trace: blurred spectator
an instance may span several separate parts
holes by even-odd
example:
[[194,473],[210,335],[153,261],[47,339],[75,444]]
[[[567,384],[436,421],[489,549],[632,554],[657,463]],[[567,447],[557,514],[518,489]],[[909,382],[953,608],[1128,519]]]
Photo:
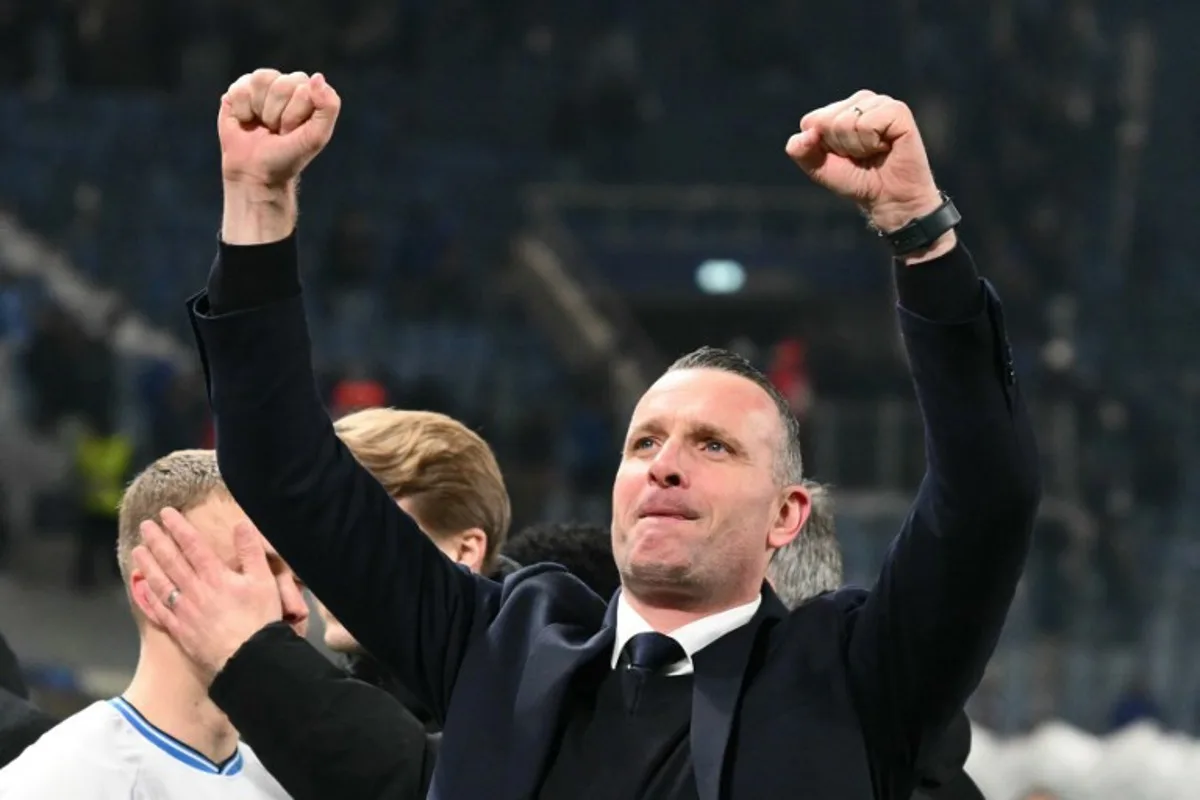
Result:
[[405,208],[401,221],[401,233],[394,266],[387,278],[385,292],[390,311],[398,315],[427,317],[454,306],[463,294],[464,301],[470,290],[461,284],[461,251],[456,240],[454,228],[445,214],[434,203],[424,200],[414,200]]
[[0,341],[6,342],[11,345],[20,346],[25,340],[29,333],[29,325],[22,296],[16,281],[0,269]]
[[338,382],[333,389],[330,411],[334,418],[338,419],[348,414],[365,409],[379,407],[387,405],[387,391],[380,382],[369,378],[359,379],[348,378]]
[[559,523],[540,523],[528,526],[509,538],[503,549],[504,554],[523,567],[545,562],[556,563],[564,567],[605,600],[611,599],[620,585],[620,576],[613,558],[610,530],[604,524],[563,522]]
[[804,424],[814,401],[812,382],[807,363],[808,346],[806,341],[798,337],[790,337],[782,340],[776,344],[768,371],[768,378],[787,400],[792,413]]
[[321,273],[323,293],[336,302],[345,295],[359,292],[369,289],[377,264],[370,223],[366,215],[361,210],[345,211],[338,216],[327,242]]
[[89,419],[80,438],[77,455],[77,467],[80,484],[80,513],[77,535],[78,543],[73,583],[77,590],[89,590],[96,587],[104,573],[114,580],[120,577],[117,560],[116,547],[118,528],[118,514],[125,487],[135,470],[133,441],[116,428],[111,414],[96,414]]
[[1143,721],[1162,722],[1162,713],[1144,678],[1139,676],[1134,678],[1123,690],[1112,710],[1109,723],[1111,731],[1115,731],[1137,722]]
[[75,84],[85,86],[174,88],[179,81],[181,32],[178,26],[179,17],[172,4],[149,0],[79,0],[68,7],[70,31],[65,52],[69,75]]
[[199,448],[205,445],[209,415],[206,393],[202,375],[193,370],[178,370],[165,365],[156,376],[157,380],[147,387],[146,405],[150,412],[148,421],[151,455],[150,460],[178,450]]
[[566,424],[563,460],[568,480],[566,501],[567,507],[552,514],[555,519],[576,518],[592,522],[603,522],[608,516],[607,499],[618,451],[618,437],[611,416],[609,395],[604,384],[587,382],[579,387]]
[[612,27],[596,39],[588,56],[584,89],[589,136],[586,141],[590,155],[591,178],[605,182],[627,181],[635,172],[635,140],[643,130],[647,97],[641,67],[638,43],[631,32],[620,27]]

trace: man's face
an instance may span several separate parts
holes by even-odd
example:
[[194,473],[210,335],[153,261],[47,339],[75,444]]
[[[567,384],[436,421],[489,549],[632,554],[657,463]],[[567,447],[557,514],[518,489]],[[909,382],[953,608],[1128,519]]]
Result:
[[686,605],[722,605],[751,599],[759,592],[771,551],[794,538],[808,513],[808,497],[800,486],[779,486],[776,467],[785,430],[776,408],[768,394],[750,380],[715,369],[687,369],[667,373],[646,392],[633,413],[613,491],[613,550],[625,587],[638,597]]
[[[474,572],[480,572],[488,540],[477,531],[466,531],[457,536],[443,537],[429,537],[434,544],[453,561],[465,564]],[[324,642],[327,648],[335,652],[348,653],[361,652],[362,648],[353,636],[318,599],[317,609],[324,626]],[[396,502],[416,523],[423,532],[427,532],[427,528],[415,511],[414,505],[410,498],[402,498]]]
[[[207,536],[217,554],[228,566],[237,567],[238,561],[234,539],[234,529],[238,524],[249,521],[247,516],[235,502],[227,498],[213,498],[195,507],[184,515],[202,535]],[[307,632],[309,612],[304,597],[304,585],[283,560],[271,544],[264,539],[262,540],[267,556],[267,560],[279,589],[284,621],[288,623],[299,636],[305,636]]]

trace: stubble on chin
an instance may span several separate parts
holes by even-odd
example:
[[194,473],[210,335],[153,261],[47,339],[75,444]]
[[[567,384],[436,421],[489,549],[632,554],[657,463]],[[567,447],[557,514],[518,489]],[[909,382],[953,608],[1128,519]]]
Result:
[[695,601],[702,600],[705,595],[705,586],[689,565],[657,562],[621,565],[622,586],[645,602],[649,602],[658,605],[668,604],[683,608]]

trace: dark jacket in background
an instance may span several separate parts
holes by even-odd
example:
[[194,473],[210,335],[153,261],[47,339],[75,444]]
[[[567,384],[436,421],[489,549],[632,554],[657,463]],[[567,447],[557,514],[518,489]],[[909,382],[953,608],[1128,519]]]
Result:
[[45,713],[28,702],[29,693],[17,659],[4,637],[0,634],[0,768],[14,760],[44,733],[57,724],[58,720]]
[[0,689],[0,769],[21,755],[26,748],[35,742],[46,732],[58,724],[58,720],[45,713],[26,700],[4,689]]

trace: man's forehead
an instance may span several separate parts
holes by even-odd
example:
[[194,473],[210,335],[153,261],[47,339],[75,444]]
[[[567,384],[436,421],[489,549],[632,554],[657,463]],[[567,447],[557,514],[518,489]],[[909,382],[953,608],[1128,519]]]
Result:
[[670,371],[658,379],[643,395],[634,411],[630,428],[665,418],[682,418],[695,423],[707,423],[743,433],[749,430],[768,437],[778,431],[778,417],[773,400],[760,386],[742,376],[716,369],[699,368]]

